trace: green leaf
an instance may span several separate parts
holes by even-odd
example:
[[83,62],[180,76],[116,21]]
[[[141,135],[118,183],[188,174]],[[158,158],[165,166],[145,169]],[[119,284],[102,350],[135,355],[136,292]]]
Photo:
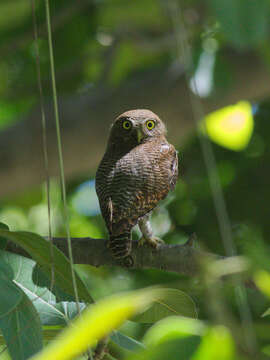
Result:
[[63,330],[63,326],[61,325],[57,325],[59,326],[43,326],[43,339],[47,341],[53,340],[58,333]]
[[[78,314],[78,310],[77,303],[75,302],[59,302],[61,303],[52,304],[52,305],[55,309],[62,317],[65,321],[66,324],[69,320],[70,320],[74,319]],[[55,325],[59,325],[64,324],[63,320],[62,322],[58,320],[59,315],[57,316],[55,320],[52,316],[49,320],[51,321],[47,321],[46,325],[51,325],[51,324]],[[85,303],[78,303],[79,307],[81,313],[86,307]]]
[[[6,278],[10,280],[13,280],[14,276],[14,273],[12,268],[5,259],[2,258],[1,255],[0,256],[0,278]],[[6,252],[0,250],[0,253],[1,254]]]
[[22,298],[22,293],[17,287],[11,280],[0,277],[0,286],[1,290],[0,305],[0,319],[5,316],[16,308],[20,302]]
[[270,308],[268,308],[262,315],[262,317],[269,316],[270,314]]
[[255,272],[254,276],[254,280],[256,285],[266,296],[270,297],[270,273],[264,270],[259,270]]
[[135,354],[127,358],[127,360],[154,360],[175,359],[180,359],[187,360],[192,358],[192,356],[198,347],[200,343],[200,337],[190,336],[191,337],[181,338],[170,340],[156,346],[152,346],[141,352]]
[[[56,302],[56,296],[48,289],[51,288],[51,283],[49,279],[41,270],[37,265],[37,263],[31,259],[27,258],[23,256],[6,251],[0,251],[0,261],[3,261],[8,264],[12,272],[11,279],[15,280],[15,283],[25,289],[29,290],[34,293],[36,297],[40,297],[47,300],[48,299],[52,301]],[[54,292],[58,294],[58,288]],[[72,297],[69,298],[72,299]]]
[[[50,326],[52,325],[56,326],[61,325],[66,325],[68,322],[70,320],[77,316],[78,314],[77,304],[74,302],[64,302],[56,303],[52,301],[46,300],[41,297],[38,297],[36,294],[21,286],[20,287],[24,290],[26,294],[33,303],[40,317],[42,325]],[[86,304],[82,303],[79,304],[80,311],[84,310]]]
[[145,348],[145,345],[142,343],[120,332],[115,330],[111,335],[110,337],[111,341],[120,346],[120,347],[129,351],[137,351]]
[[197,317],[197,313],[195,304],[191,297],[185,293],[177,289],[166,289],[166,294],[164,299],[155,301],[153,305],[147,310],[143,313],[137,316],[132,320],[137,322],[144,323],[154,323],[168,316],[178,315],[195,318]]
[[235,347],[233,339],[230,333],[226,327],[222,326],[215,326],[208,331],[203,338],[201,343],[198,349],[192,358],[192,360],[235,360]]
[[39,317],[31,301],[27,297],[22,290],[14,281],[15,272],[8,262],[5,251],[0,251],[0,287],[1,291],[0,302],[0,328],[8,346],[12,359],[25,359],[34,354],[42,348],[42,342],[41,325]]
[[42,330],[40,320],[38,314],[33,305],[26,295],[17,287],[19,291],[21,291],[22,299],[14,309],[4,316],[0,317],[0,328],[4,337],[11,356],[13,360],[22,360],[27,359],[42,349]]
[[270,356],[270,345],[269,344],[265,346],[262,348],[262,351],[265,355]]
[[[73,295],[74,293],[71,272],[70,263],[68,259],[60,250],[53,246],[53,258],[51,255],[51,244],[39,235],[28,232],[12,232],[0,229],[0,236],[6,237],[8,239],[19,245],[30,254],[35,261],[39,264],[43,272],[50,277],[53,269],[54,273],[54,278],[55,284],[69,294]],[[93,302],[93,301],[86,287],[83,282],[75,272],[79,298],[87,302]]]
[[[75,302],[57,302],[57,298],[55,295],[55,288],[52,289],[53,293],[49,290],[50,286],[50,282],[40,270],[40,269],[36,267],[36,263],[32,260],[19,255],[4,251],[0,251],[0,272],[1,270],[1,265],[3,262],[7,268],[8,265],[9,275],[9,279],[17,279],[13,282],[18,285],[30,299],[38,312],[41,320],[42,325],[66,325],[69,320],[73,318],[78,314],[77,310],[77,306]],[[85,303],[79,303],[80,309],[82,311],[85,307]],[[59,295],[59,290],[56,288],[57,295]],[[36,285],[41,283],[43,287]],[[68,295],[67,299],[70,300]]]
[[[11,360],[10,356],[9,355],[8,350],[5,344],[1,345],[0,346],[0,360]],[[1,337],[0,335],[0,339],[1,341]]]
[[13,276],[12,271],[8,264],[7,264],[1,260],[0,261],[0,287],[1,291],[0,302],[0,319],[4,316],[13,311],[18,305],[22,299],[22,293],[21,291],[12,281]]
[[221,26],[223,32],[225,36],[231,43],[237,47],[250,47],[263,42],[267,35],[269,18],[269,0],[263,0],[258,1],[250,0],[209,0],[209,3],[213,10]]
[[198,320],[176,316],[172,316],[162,320],[158,322],[149,329],[146,333],[144,337],[143,341],[146,346],[155,346],[162,343],[176,339],[192,336],[198,337],[203,336],[206,330],[206,326],[202,322]]
[[145,335],[143,341],[146,346],[146,350],[142,351],[134,356],[128,357],[128,360],[154,360],[174,359],[177,353],[177,359],[190,359],[197,349],[201,341],[201,337],[205,333],[206,327],[201,321],[193,319],[180,317],[181,316],[174,316],[161,320],[150,328]]
[[75,269],[77,273],[81,279],[84,283],[87,288],[91,288],[99,287],[100,283],[100,278],[96,276],[97,268],[87,264],[74,264]]
[[60,360],[70,359],[80,354],[95,344],[97,340],[101,339],[136,313],[143,310],[151,304],[153,300],[164,296],[164,290],[156,288],[140,290],[128,293],[117,294],[111,297],[89,306],[86,310],[82,312],[81,316],[75,319],[73,323],[69,326],[52,342],[39,354],[31,360],[45,360],[49,359]]
[[[0,236],[0,249],[5,249],[8,241],[7,240],[6,238]],[[9,227],[5,224],[0,222],[0,229],[9,230]]]

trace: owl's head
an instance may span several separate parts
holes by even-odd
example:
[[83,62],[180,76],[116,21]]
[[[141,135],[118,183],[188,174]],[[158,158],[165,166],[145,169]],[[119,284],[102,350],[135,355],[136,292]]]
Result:
[[164,124],[161,120],[156,114],[149,110],[141,109],[132,110],[125,112],[116,118],[112,125],[110,133],[110,139],[132,144],[136,145],[140,143],[151,139],[154,137],[166,136],[166,129]]

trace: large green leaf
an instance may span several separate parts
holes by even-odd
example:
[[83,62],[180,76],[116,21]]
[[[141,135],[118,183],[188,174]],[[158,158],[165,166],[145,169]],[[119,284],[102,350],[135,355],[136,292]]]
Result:
[[48,276],[44,273],[41,270],[37,263],[31,259],[27,258],[23,256],[6,251],[0,251],[0,257],[3,261],[9,265],[12,272],[12,277],[18,285],[22,286],[28,289],[44,299],[56,302],[65,301],[74,301],[74,297],[70,295],[63,293],[56,285],[52,283]]
[[41,325],[39,317],[31,301],[27,297],[19,286],[17,286],[13,279],[15,275],[13,269],[7,261],[8,259],[3,256],[6,252],[0,250],[0,287],[1,291],[0,300],[0,328],[4,337],[10,353],[13,359],[25,359],[34,354],[42,348],[42,344]]
[[57,336],[57,338],[46,347],[43,351],[33,358],[33,360],[48,360],[46,359],[63,360],[74,358],[96,343],[96,341],[105,337],[126,320],[132,316],[137,312],[142,311],[151,304],[153,300],[164,296],[162,289],[150,288],[127,293],[118,294],[106,299],[104,299],[93,305],[90,305],[86,310],[82,312],[81,316],[75,319],[73,323]]
[[9,352],[13,360],[22,360],[27,359],[42,349],[42,328],[38,314],[32,303],[19,287],[17,287],[18,291],[21,291],[22,296],[19,304],[4,316],[0,317],[0,328],[1,330],[9,350]]
[[227,39],[237,47],[250,47],[262,42],[266,38],[268,29],[270,8],[269,1],[265,0],[253,1],[255,0],[208,0],[210,5],[221,25],[223,32]]
[[195,318],[197,317],[197,313],[195,304],[191,297],[185,293],[177,289],[166,289],[166,296],[162,299],[155,301],[153,305],[147,310],[143,313],[135,317],[133,320],[137,322],[144,323],[154,323],[168,316],[178,315]]
[[[54,274],[54,278],[55,284],[69,294],[73,295],[74,293],[70,264],[68,259],[60,250],[53,246],[53,256],[51,256],[51,247],[50,243],[40,236],[36,234],[28,232],[12,232],[0,229],[0,236],[4,237],[12,241],[26,250],[39,265],[44,273],[51,277],[53,268]],[[75,272],[79,298],[87,302],[91,302],[93,301],[85,285]]]
[[[66,325],[69,320],[74,318],[78,313],[78,309],[76,304],[74,301],[64,301],[58,302],[54,287],[50,292],[50,282],[36,266],[36,263],[32,260],[16,254],[5,251],[0,251],[0,276],[1,274],[1,264],[5,264],[5,270],[10,272],[9,278],[15,282],[9,282],[17,289],[16,284],[20,287],[33,303],[40,317],[42,325]],[[81,311],[85,308],[85,304],[80,302],[79,306]],[[67,300],[69,300],[70,296],[62,295],[61,297]],[[59,290],[56,289],[57,294],[59,299]],[[5,298],[1,295],[0,301]],[[11,305],[10,300],[8,305]],[[42,284],[41,287],[37,285]]]
[[[57,303],[44,299],[40,296],[38,296],[34,293],[21,285],[20,286],[24,291],[25,293],[33,303],[40,317],[42,325],[50,326],[54,325],[67,325],[68,321],[78,315],[78,308],[76,302],[63,302]],[[85,308],[85,303],[79,303],[80,312]]]

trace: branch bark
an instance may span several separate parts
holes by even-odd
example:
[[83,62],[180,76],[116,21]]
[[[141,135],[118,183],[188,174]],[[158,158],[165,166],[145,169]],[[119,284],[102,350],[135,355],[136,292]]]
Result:
[[[202,251],[193,247],[192,241],[188,241],[185,245],[171,245],[165,244],[156,249],[146,246],[138,247],[138,242],[133,241],[131,255],[134,262],[132,268],[137,269],[156,269],[168,271],[190,276],[194,276],[199,273],[200,263],[206,257],[214,259],[218,259],[223,257]],[[114,259],[106,245],[107,240],[103,239],[95,239],[87,237],[88,238],[72,238],[72,244],[74,263],[88,264],[97,267],[105,265],[114,266],[123,266],[120,262]],[[66,238],[54,238],[53,243],[68,257],[68,247]]]
[[[180,274],[192,277],[197,276],[202,273],[202,265],[207,261],[218,260],[231,261],[226,266],[233,266],[232,271],[226,271],[218,275],[222,279],[235,274],[246,273],[248,269],[247,264],[242,262],[235,267],[236,262],[239,263],[239,256],[226,257],[200,250],[194,247],[194,241],[197,235],[193,234],[185,245],[173,245],[163,244],[158,249],[154,249],[146,245],[139,247],[137,241],[132,241],[132,250],[131,255],[133,259],[133,265],[129,268],[134,269],[156,269]],[[83,238],[71,238],[73,257],[74,264],[88,264],[96,267],[103,266],[113,266],[126,267],[122,262],[114,259],[106,245],[107,240],[103,239],[97,239],[87,237]],[[69,258],[67,238],[53,238],[53,244]],[[27,252],[10,241],[5,250],[28,257],[31,257]],[[246,287],[258,290],[252,279],[247,278],[244,282]]]

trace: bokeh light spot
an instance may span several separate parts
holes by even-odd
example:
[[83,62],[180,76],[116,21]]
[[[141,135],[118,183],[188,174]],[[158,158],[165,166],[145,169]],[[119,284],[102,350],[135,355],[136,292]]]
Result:
[[204,124],[207,134],[212,141],[228,149],[236,151],[240,151],[244,149],[248,144],[250,140],[251,136],[253,132],[254,124],[252,112],[252,107],[250,103],[245,101],[242,101],[237,104],[225,107],[207,115],[204,120]]

